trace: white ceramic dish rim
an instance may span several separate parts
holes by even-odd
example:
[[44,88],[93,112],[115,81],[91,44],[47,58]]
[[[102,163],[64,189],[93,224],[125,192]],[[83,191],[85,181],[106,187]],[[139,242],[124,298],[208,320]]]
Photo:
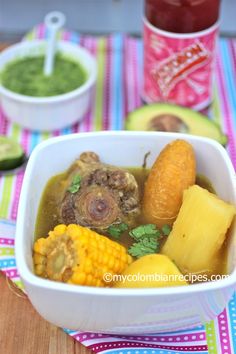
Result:
[[[236,287],[236,267],[234,270],[228,277],[220,280],[204,283],[194,284],[190,286],[183,286],[160,288],[141,288],[127,289],[105,288],[100,288],[67,284],[44,279],[41,278],[33,274],[26,264],[23,254],[22,237],[20,236],[23,232],[24,228],[24,221],[27,217],[24,210],[19,210],[17,221],[16,242],[16,258],[20,273],[23,279],[32,285],[38,287],[71,293],[85,294],[103,296],[140,296],[144,295],[148,296],[169,295],[189,295],[193,293],[198,293],[206,291],[211,291],[235,285]],[[95,132],[75,134],[51,138],[41,143],[34,149],[30,158],[24,178],[25,179],[22,190],[20,200],[20,206],[21,204],[21,199],[25,199],[27,186],[30,181],[32,170],[38,153],[46,148],[50,145],[65,141],[69,139],[76,139],[85,137],[96,138],[98,135],[106,137],[107,135],[112,136],[130,136],[130,137],[139,135],[145,137],[152,135],[158,136],[161,133],[153,132],[139,132],[113,131],[104,131],[100,132]],[[229,157],[225,149],[217,142],[212,139],[194,136],[190,138],[200,142],[204,141],[213,146],[214,146],[223,157],[234,182],[235,180],[235,172]],[[183,134],[178,134],[178,138],[183,139],[189,138],[189,135]],[[164,133],[171,137],[176,138],[176,133]],[[234,196],[236,199],[236,189],[234,189]]]
[[[46,97],[38,97],[30,96],[19,94],[7,89],[2,85],[0,80],[0,93],[1,93],[11,98],[22,102],[31,103],[43,104],[48,103],[55,103],[71,99],[78,95],[81,95],[87,91],[93,85],[96,80],[97,72],[96,67],[96,63],[95,59],[86,49],[82,47],[77,44],[76,45],[70,42],[66,41],[60,40],[59,45],[70,47],[78,51],[78,56],[81,54],[87,56],[92,63],[92,66],[89,73],[86,69],[86,71],[88,76],[84,84],[80,86],[74,90],[64,94]],[[8,52],[14,51],[25,46],[29,47],[30,46],[34,47],[38,45],[46,45],[46,40],[33,40],[31,41],[27,41],[20,43],[12,45],[4,50],[0,53],[0,57]],[[13,60],[11,59],[9,62]]]

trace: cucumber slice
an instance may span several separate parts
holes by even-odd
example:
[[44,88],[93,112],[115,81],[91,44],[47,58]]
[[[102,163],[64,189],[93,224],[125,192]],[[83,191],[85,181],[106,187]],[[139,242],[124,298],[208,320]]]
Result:
[[0,170],[8,170],[13,169],[19,166],[23,163],[24,159],[24,152],[21,146],[17,142],[10,138],[5,136],[0,136]]

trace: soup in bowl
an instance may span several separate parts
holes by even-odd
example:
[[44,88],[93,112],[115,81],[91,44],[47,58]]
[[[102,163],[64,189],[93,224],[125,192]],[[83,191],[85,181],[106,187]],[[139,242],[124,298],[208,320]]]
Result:
[[[18,267],[30,299],[39,313],[49,321],[57,325],[74,329],[111,333],[145,333],[170,331],[187,328],[210,320],[224,308],[233,291],[235,282],[234,261],[234,235],[235,193],[234,171],[226,151],[217,143],[209,139],[171,133],[104,132],[73,135],[51,139],[39,145],[34,151],[28,164],[21,195],[17,225],[16,252]],[[151,274],[158,278],[147,279],[142,277]]]

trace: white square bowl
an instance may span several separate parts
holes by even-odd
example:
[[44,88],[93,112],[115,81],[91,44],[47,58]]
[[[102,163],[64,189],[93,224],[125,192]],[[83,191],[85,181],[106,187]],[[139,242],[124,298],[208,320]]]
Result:
[[32,247],[34,240],[35,223],[41,196],[48,180],[53,176],[66,170],[75,159],[84,151],[95,151],[100,157],[103,162],[120,166],[141,167],[145,152],[152,152],[147,164],[151,166],[160,151],[166,144],[175,139],[181,138],[186,140],[192,144],[195,150],[197,161],[197,172],[204,175],[210,179],[218,195],[225,200],[236,205],[236,198],[234,170],[225,149],[215,141],[205,138],[173,133],[143,132],[102,132],[76,134],[50,139],[38,145],[31,155],[26,171],[21,194],[17,223],[16,242],[16,258],[19,271],[30,300],[38,312],[48,321],[59,326],[77,330],[122,334],[154,333],[179,330],[192,327],[211,320],[221,312],[226,305],[234,290],[236,282],[235,259],[235,225],[231,228],[228,258],[230,276],[219,281],[191,285],[191,286],[149,289],[124,289],[100,288],[70,285],[43,279],[34,275],[32,259]]

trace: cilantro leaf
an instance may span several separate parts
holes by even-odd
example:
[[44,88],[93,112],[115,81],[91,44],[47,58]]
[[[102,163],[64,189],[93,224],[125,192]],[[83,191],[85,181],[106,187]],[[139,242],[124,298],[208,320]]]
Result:
[[160,240],[164,237],[169,235],[171,228],[169,225],[164,225],[160,231],[154,224],[147,224],[143,225],[137,227],[129,232],[129,234],[136,242],[130,247],[128,251],[131,256],[139,258],[145,255],[149,254],[158,253],[160,250]]
[[158,239],[145,237],[146,238],[144,238],[138,242],[134,243],[128,250],[128,252],[131,256],[139,258],[145,255],[156,253],[159,251],[159,244]]
[[68,189],[69,192],[73,194],[78,192],[80,188],[81,184],[82,177],[79,175],[75,175],[69,188]]
[[166,224],[166,225],[163,226],[161,230],[163,231],[161,232],[165,235],[163,236],[168,236],[170,234],[171,230],[171,226]]
[[109,226],[108,231],[109,235],[113,237],[114,239],[119,240],[123,232],[124,232],[128,230],[128,225],[124,223],[119,223],[121,224],[113,225]]
[[129,235],[137,241],[138,241],[144,237],[160,237],[161,233],[160,232],[156,227],[156,225],[152,224],[145,224],[147,225],[142,225],[137,227],[129,232]]
[[73,183],[72,181],[73,184],[77,184],[81,182],[81,178],[82,179],[80,175],[75,175],[73,179]]
[[121,235],[121,233],[119,229],[115,226],[111,225],[110,227],[109,225],[108,231],[109,235],[113,237],[114,239],[119,240]]

